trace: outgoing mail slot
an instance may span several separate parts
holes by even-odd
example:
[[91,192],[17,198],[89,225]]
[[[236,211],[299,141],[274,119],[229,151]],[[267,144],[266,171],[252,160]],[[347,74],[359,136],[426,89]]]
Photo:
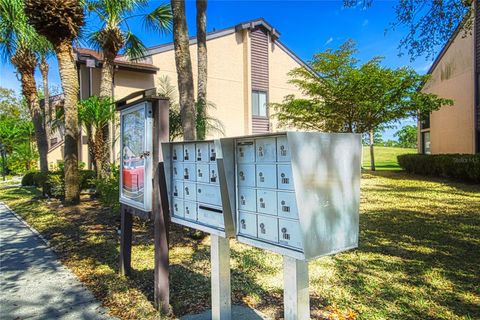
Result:
[[187,200],[195,201],[196,199],[196,184],[191,182],[184,182],[184,199]]
[[178,217],[184,217],[184,201],[179,199],[174,198],[172,202],[172,212],[173,216]]
[[278,192],[277,195],[277,205],[278,215],[282,217],[290,218],[294,219],[298,219],[298,212],[296,202],[295,193],[287,192]]
[[198,219],[197,217],[198,222],[218,228],[224,228],[223,212],[222,211],[221,207],[210,206],[206,205],[199,204],[198,207],[198,212],[197,210]]
[[208,144],[209,148],[209,161],[212,162],[216,162],[216,149],[214,143],[210,143]]
[[192,181],[196,181],[196,167],[194,163],[184,163],[183,168],[183,176],[184,180]]
[[199,202],[220,206],[222,205],[221,201],[221,197],[220,190],[219,186],[214,185],[202,184],[197,184],[196,188],[197,194],[197,201]]
[[195,202],[184,201],[184,215],[185,219],[197,221],[197,206]]
[[208,162],[209,160],[209,144],[205,142],[206,143],[197,143],[196,146],[195,161],[204,162]]
[[273,215],[277,215],[277,202],[276,193],[275,191],[267,190],[257,190],[257,212],[269,214]]
[[279,243],[285,245],[300,249],[303,249],[301,234],[300,229],[299,222],[282,219],[279,219],[278,227],[278,231]]
[[278,243],[278,223],[277,218],[268,216],[258,215],[257,218],[257,228],[258,238],[259,238]]
[[245,163],[254,162],[255,160],[254,146],[254,142],[250,140],[248,141],[238,141],[237,144],[236,148],[237,162],[240,163]]
[[251,187],[255,187],[255,165],[249,165],[241,164],[243,165],[238,165],[237,170],[237,177],[238,185],[240,186]]
[[207,164],[196,164],[196,180],[197,182],[201,182],[208,183],[209,181],[209,165]]
[[276,160],[276,139],[274,138],[264,138],[260,139],[256,139],[255,143],[256,153],[256,161],[259,162],[275,162]]
[[284,161],[290,161],[290,150],[288,145],[287,138],[286,136],[281,136],[277,138],[277,161],[281,162]]
[[182,198],[184,197],[184,186],[183,181],[175,180],[173,180],[172,187],[172,195],[173,197]]
[[276,165],[256,165],[256,185],[257,187],[268,188],[277,188]]
[[217,184],[219,183],[218,170],[217,165],[215,164],[210,164],[209,167],[209,173],[208,182],[210,183]]
[[183,163],[177,162],[173,162],[172,165],[172,178],[174,179],[178,179],[183,180],[184,178],[184,176]]
[[277,173],[278,187],[280,189],[294,190],[294,186],[292,174],[291,165],[290,164],[287,164],[283,165],[278,165]]
[[257,237],[257,216],[254,214],[243,212],[239,212],[239,214],[238,229],[240,234],[247,235],[254,237]]
[[255,189],[247,188],[239,188],[238,191],[238,206],[239,210],[243,210],[255,212],[256,210],[256,193]]
[[189,143],[184,145],[184,161],[193,162],[195,161],[195,144],[191,143]]
[[183,153],[184,153],[183,149],[183,145],[181,144],[173,144],[172,153],[172,160],[175,161],[183,161]]

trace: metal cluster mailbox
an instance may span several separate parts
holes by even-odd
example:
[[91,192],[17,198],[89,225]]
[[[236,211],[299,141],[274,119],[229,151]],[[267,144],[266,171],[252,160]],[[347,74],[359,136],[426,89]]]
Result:
[[218,142],[211,141],[187,142],[175,142],[162,144],[162,149],[165,160],[165,168],[167,187],[169,198],[171,220],[176,223],[211,233],[223,237],[230,237],[234,235],[232,215],[228,205],[224,210],[223,202],[228,198],[227,188],[222,188],[226,183],[220,184],[220,174],[217,162],[221,153]]
[[236,225],[237,237],[239,241],[301,260],[307,260],[356,247],[358,242],[361,143],[358,135],[346,134],[288,132],[280,134],[233,138],[235,147]]

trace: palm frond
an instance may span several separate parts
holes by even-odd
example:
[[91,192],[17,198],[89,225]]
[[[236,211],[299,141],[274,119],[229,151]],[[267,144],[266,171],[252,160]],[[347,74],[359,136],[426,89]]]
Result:
[[147,51],[147,49],[143,42],[134,34],[130,31],[127,31],[125,35],[125,47],[124,52],[129,58],[133,60],[138,59],[144,57]]
[[159,6],[149,13],[145,15],[143,25],[146,30],[154,31],[162,33],[167,33],[171,32],[172,28],[172,13],[171,8],[169,3],[164,3]]

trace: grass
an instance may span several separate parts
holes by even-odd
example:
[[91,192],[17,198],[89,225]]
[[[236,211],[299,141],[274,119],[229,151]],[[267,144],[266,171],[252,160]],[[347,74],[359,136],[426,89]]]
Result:
[[[398,165],[397,158],[398,155],[410,153],[417,153],[417,150],[412,148],[403,148],[391,147],[375,146],[374,149],[375,165],[377,170],[401,170],[400,166]],[[370,152],[368,146],[363,146],[363,156],[362,167],[370,170]]]
[[[402,172],[384,172],[363,174],[360,228],[360,247],[354,250],[310,262],[310,288],[312,317],[316,319],[342,319],[480,319],[480,275],[478,269],[480,262],[480,186],[462,184],[435,179],[422,180]],[[123,319],[153,319],[159,317],[152,306],[153,278],[153,253],[151,224],[137,220],[134,226],[134,244],[132,260],[134,270],[131,280],[118,276],[118,216],[100,208],[96,201],[88,200],[78,207],[62,208],[57,201],[49,203],[40,199],[37,189],[19,188],[0,189],[0,199],[8,204],[50,240],[61,259],[94,293],[110,309],[110,313]],[[231,241],[232,303],[249,305],[275,319],[282,318],[282,260],[280,256]],[[173,226],[171,233],[171,298],[173,317],[208,309],[210,304],[209,264],[209,239],[207,235],[196,239],[188,229]]]

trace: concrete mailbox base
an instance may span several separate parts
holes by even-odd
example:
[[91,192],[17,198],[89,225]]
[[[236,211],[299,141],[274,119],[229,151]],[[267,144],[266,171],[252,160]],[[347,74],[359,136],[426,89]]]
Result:
[[211,277],[212,311],[212,320],[231,320],[231,292],[230,269],[230,249],[229,240],[230,239],[211,234]]
[[284,320],[303,320],[310,319],[309,287],[308,262],[300,260],[287,256],[283,256],[284,268]]

